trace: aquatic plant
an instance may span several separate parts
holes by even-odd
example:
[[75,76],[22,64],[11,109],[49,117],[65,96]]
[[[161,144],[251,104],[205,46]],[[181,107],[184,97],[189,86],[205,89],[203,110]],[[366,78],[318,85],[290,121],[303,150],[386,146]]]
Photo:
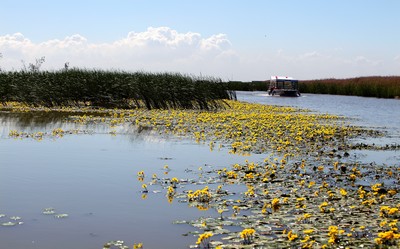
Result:
[[240,232],[240,236],[243,240],[243,244],[248,245],[252,243],[253,243],[255,232],[255,230],[251,228],[247,228],[249,229],[244,229],[244,230]]
[[199,235],[198,239],[196,243],[196,244],[200,246],[200,248],[207,249],[211,248],[210,247],[210,237],[214,236],[212,235],[214,234],[210,232],[206,232],[204,233]]
[[300,81],[299,84],[300,91],[304,93],[327,94],[348,95],[368,97],[389,98],[395,98],[400,96],[400,76],[372,76],[370,77],[363,77],[344,79],[331,79],[309,80]]
[[74,69],[55,71],[38,71],[42,61],[38,61],[30,70],[26,70],[11,72],[0,71],[0,102],[15,101],[37,106],[83,106],[88,105],[103,107],[138,108],[157,109],[172,109],[176,108],[191,109],[212,109],[225,106],[223,99],[234,99],[234,93],[230,91],[222,84],[220,79],[209,77],[197,77],[173,73],[158,73],[111,71]]
[[[347,125],[341,117],[326,114],[320,115],[288,107],[278,107],[227,101],[229,108],[212,111],[191,110],[103,109],[85,109],[86,117],[76,111],[72,120],[78,122],[93,122],[116,126],[124,124],[132,124],[139,130],[152,130],[164,136],[185,136],[208,146],[210,140],[222,144],[222,150],[231,150],[234,146],[236,155],[243,155],[268,152],[269,156],[260,162],[247,161],[219,167],[202,167],[192,172],[200,179],[179,180],[179,188],[173,188],[172,178],[152,176],[151,184],[159,185],[169,200],[175,198],[191,207],[195,207],[211,216],[207,220],[203,219],[201,223],[189,221],[185,223],[192,225],[197,229],[212,231],[216,238],[228,242],[222,247],[233,248],[241,246],[243,240],[238,238],[238,229],[254,228],[258,232],[252,243],[258,246],[269,245],[276,248],[301,247],[358,247],[362,244],[366,247],[378,246],[395,248],[399,241],[396,236],[388,234],[378,234],[390,231],[397,235],[399,212],[399,188],[397,182],[400,172],[397,166],[381,166],[339,159],[350,152],[352,138],[374,136],[380,136],[379,132]],[[25,112],[36,110],[30,106],[17,105],[14,110],[11,104],[7,103],[2,108],[9,110]],[[239,185],[243,191],[238,191],[234,194],[227,191],[233,185]],[[198,190],[188,190],[187,184],[195,184]],[[71,112],[73,108],[59,108],[60,111]],[[168,173],[171,169],[167,165],[161,169]],[[223,217],[219,210],[232,214]],[[143,179],[145,175],[143,171],[137,175]],[[281,230],[291,231],[290,236]],[[216,246],[212,240],[211,245]],[[14,134],[20,134],[17,130]],[[146,172],[152,168],[146,168]]]

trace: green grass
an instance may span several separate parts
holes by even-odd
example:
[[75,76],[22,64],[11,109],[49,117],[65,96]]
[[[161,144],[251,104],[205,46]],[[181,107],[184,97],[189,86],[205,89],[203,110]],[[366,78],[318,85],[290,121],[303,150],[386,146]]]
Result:
[[301,93],[329,94],[338,95],[348,95],[368,97],[389,98],[398,98],[400,95],[400,76],[390,76],[382,77],[376,76],[374,77],[364,77],[345,79],[330,79],[312,80],[298,82]]
[[228,90],[225,84],[219,79],[211,77],[197,77],[173,73],[159,73],[111,71],[74,69],[69,70],[34,72],[23,71],[9,72],[0,72],[0,102],[15,101],[38,106],[77,106],[87,104],[102,107],[137,108],[144,107],[150,109],[158,108],[163,109],[175,108],[194,109],[209,109],[222,107],[224,99],[235,99],[234,92]]

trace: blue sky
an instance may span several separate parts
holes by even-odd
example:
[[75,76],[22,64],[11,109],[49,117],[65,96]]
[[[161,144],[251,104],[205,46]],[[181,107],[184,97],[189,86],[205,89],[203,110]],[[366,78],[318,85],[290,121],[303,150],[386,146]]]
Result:
[[224,80],[263,80],[272,75],[287,75],[303,79],[330,78],[342,78],[375,75],[400,75],[400,14],[400,0],[281,0],[277,1],[261,0],[205,0],[199,1],[179,0],[71,0],[67,1],[45,0],[1,0],[0,45],[0,67],[4,70],[17,70],[22,67],[21,59],[27,63],[43,56],[47,59],[42,68],[52,70],[61,68],[67,60],[74,67],[155,71],[169,71],[216,76]]

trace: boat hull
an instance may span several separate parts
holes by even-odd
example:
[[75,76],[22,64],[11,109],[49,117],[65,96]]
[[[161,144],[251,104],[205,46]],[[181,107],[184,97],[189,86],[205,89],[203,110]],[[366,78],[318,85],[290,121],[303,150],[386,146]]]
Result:
[[270,95],[275,96],[276,94],[276,96],[293,97],[299,97],[301,95],[299,91],[297,90],[287,90],[279,89],[275,89],[274,91],[273,89],[271,93],[270,91]]

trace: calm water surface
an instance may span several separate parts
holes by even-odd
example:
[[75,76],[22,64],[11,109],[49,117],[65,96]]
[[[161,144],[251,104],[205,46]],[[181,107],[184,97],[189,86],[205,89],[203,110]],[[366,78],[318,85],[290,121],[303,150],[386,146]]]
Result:
[[[383,131],[388,133],[382,138],[362,138],[353,142],[362,142],[362,143],[383,145],[390,144],[400,144],[400,100],[392,99],[384,99],[349,96],[312,94],[302,94],[302,96],[297,98],[288,97],[270,96],[264,92],[254,92],[237,92],[238,100],[242,101],[272,105],[287,106],[291,106],[303,109],[310,109],[312,112],[333,114],[345,117],[349,119],[349,124],[366,127]],[[400,151],[354,151],[355,155],[354,160],[365,162],[374,162],[380,164],[391,164],[400,165]]]
[[[144,201],[141,197],[141,183],[137,179],[137,171],[144,170],[147,176],[144,182],[149,182],[153,173],[161,177],[198,179],[200,166],[205,170],[227,167],[235,163],[242,163],[246,160],[262,161],[266,156],[260,155],[245,157],[229,154],[225,149],[211,151],[207,145],[179,139],[164,139],[159,136],[150,134],[144,135],[135,133],[133,128],[127,125],[118,128],[119,135],[111,136],[107,127],[84,126],[66,123],[56,118],[49,118],[50,122],[46,123],[43,117],[20,117],[5,113],[0,116],[0,173],[0,213],[7,216],[0,218],[1,223],[9,222],[11,216],[20,216],[24,224],[11,227],[0,226],[0,248],[36,248],[40,249],[87,248],[102,248],[103,244],[111,240],[124,240],[128,246],[142,241],[146,248],[186,248],[198,239],[194,236],[181,236],[194,229],[190,226],[171,224],[176,220],[189,220],[203,216],[217,216],[215,210],[199,211],[175,200],[170,204],[165,196],[166,191],[159,186],[149,186],[150,192]],[[94,134],[67,135],[62,138],[53,139],[49,138],[39,141],[27,138],[23,139],[8,138],[8,132],[13,129],[28,132],[44,131],[49,132],[60,127],[66,130],[75,129],[94,130]],[[43,209],[53,207],[58,214],[67,213],[69,218],[57,219],[50,215],[42,214]],[[205,186],[193,186],[187,185],[186,189],[199,189]],[[165,177],[164,165],[168,165],[171,169]],[[152,193],[152,191],[162,191],[162,193]]]
[[[141,183],[136,178],[137,171],[144,170],[147,176],[144,182],[149,182],[151,174],[155,173],[161,177],[165,176],[163,166],[167,164],[171,169],[167,177],[190,178],[197,179],[200,165],[204,170],[227,167],[235,163],[243,163],[246,159],[254,161],[262,161],[266,155],[254,155],[250,157],[244,157],[228,154],[226,149],[210,151],[206,144],[197,144],[192,141],[181,139],[165,139],[155,134],[138,134],[133,126],[126,125],[118,128],[118,135],[114,136],[108,134],[109,128],[105,126],[82,126],[64,122],[65,117],[49,114],[41,116],[0,113],[0,213],[7,216],[0,218],[1,223],[9,222],[11,216],[20,216],[24,223],[13,227],[0,226],[0,248],[27,248],[48,249],[79,248],[88,249],[102,248],[103,243],[113,240],[124,240],[131,248],[134,243],[143,242],[146,248],[161,248],[166,249],[187,248],[196,241],[197,237],[181,235],[194,229],[186,225],[171,225],[174,220],[188,220],[203,216],[218,216],[214,210],[203,212],[174,200],[170,205],[165,196],[165,191],[158,186],[149,186],[150,192],[144,201],[141,197]],[[263,92],[238,92],[238,99],[244,101],[306,108],[316,112],[336,114],[352,118],[351,123],[386,130],[390,136],[383,142],[399,142],[400,132],[400,101],[379,99],[323,95],[304,95],[299,98],[268,97]],[[54,139],[47,138],[40,142],[32,139],[15,139],[7,137],[11,129],[28,132],[51,132],[54,128],[90,130],[94,134],[67,135],[62,138]],[[385,153],[373,152],[377,154],[366,153],[364,160],[371,160],[386,163],[400,161],[398,152]],[[42,214],[43,209],[53,207],[57,213],[67,213],[69,218],[57,219],[50,215]],[[204,186],[186,186],[186,189],[198,189]],[[152,193],[153,190],[162,190],[162,193]]]

